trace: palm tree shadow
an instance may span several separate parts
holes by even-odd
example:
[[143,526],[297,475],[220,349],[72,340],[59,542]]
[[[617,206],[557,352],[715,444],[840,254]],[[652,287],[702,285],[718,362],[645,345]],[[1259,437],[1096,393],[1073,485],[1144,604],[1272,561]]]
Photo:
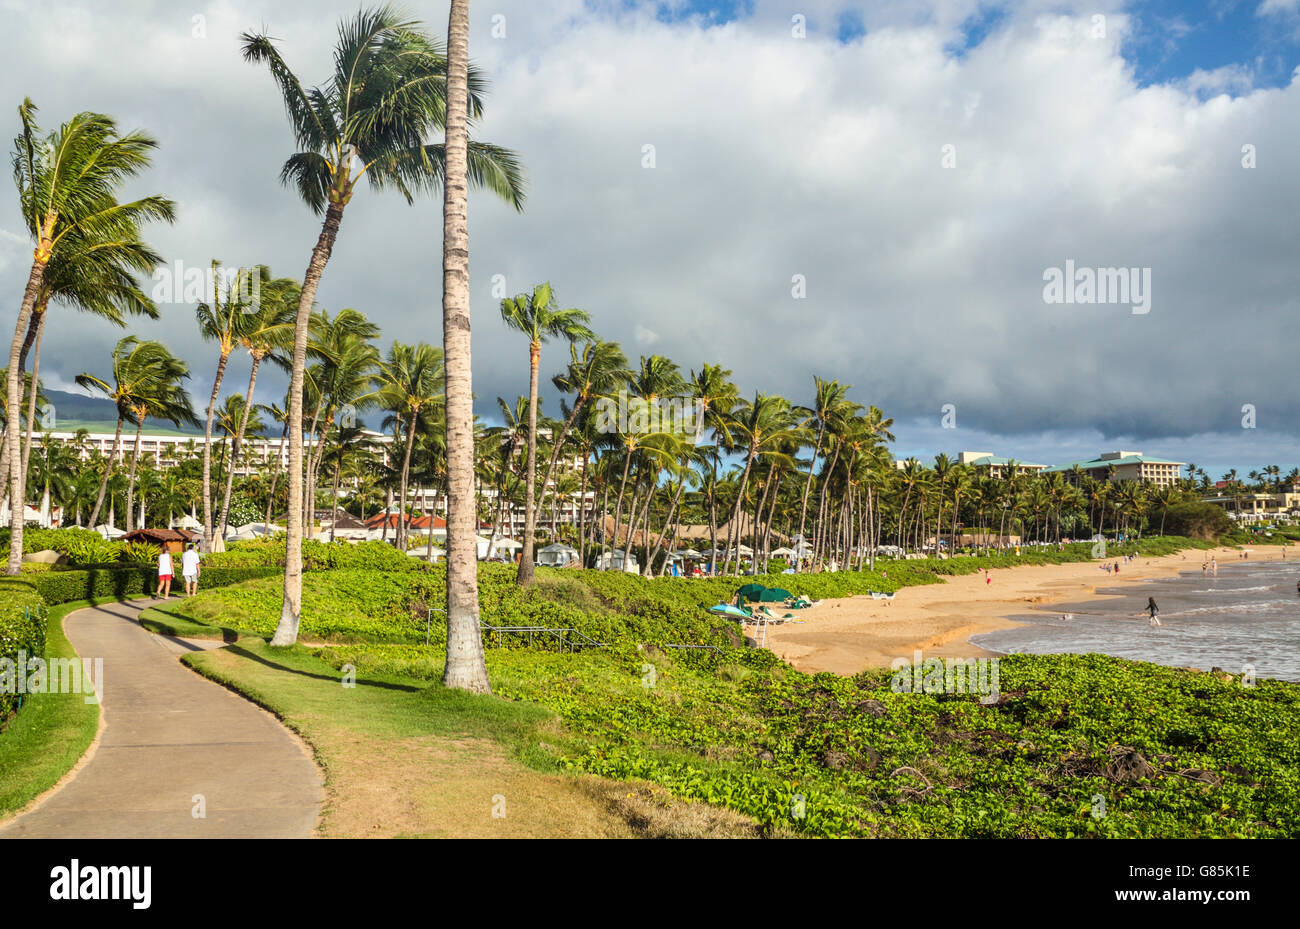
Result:
[[[208,625],[210,629],[220,633],[221,640],[228,645],[233,644],[242,636],[238,630],[229,627],[198,623],[193,618],[159,605],[155,605],[147,609],[175,619],[180,620],[188,624]],[[176,633],[160,629],[150,629],[153,631],[176,638]],[[139,621],[142,626],[149,629],[149,618],[142,615]]]
[[[336,684],[340,682],[340,676],[315,673],[290,667],[270,660],[236,644],[226,646],[225,651],[256,662],[275,670]],[[356,678],[355,685],[413,693],[420,693],[424,688],[381,681]]]

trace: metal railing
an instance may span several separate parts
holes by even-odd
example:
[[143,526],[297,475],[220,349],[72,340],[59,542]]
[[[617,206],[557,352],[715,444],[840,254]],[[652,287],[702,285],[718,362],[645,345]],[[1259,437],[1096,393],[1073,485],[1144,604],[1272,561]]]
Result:
[[531,626],[496,626],[481,622],[480,629],[488,635],[486,637],[490,644],[492,635],[496,633],[496,645],[501,648],[504,635],[508,634],[525,637],[530,648],[534,643],[535,637],[553,638],[559,646],[559,650],[572,652],[580,648],[607,648],[607,643],[601,643],[576,629],[570,628]]

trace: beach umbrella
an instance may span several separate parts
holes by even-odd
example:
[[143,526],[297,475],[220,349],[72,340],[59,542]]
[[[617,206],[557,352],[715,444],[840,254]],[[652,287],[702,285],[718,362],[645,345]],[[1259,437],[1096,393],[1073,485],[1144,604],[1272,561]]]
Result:
[[774,550],[770,553],[774,557],[783,557],[781,558],[795,557],[797,553],[793,549],[782,547]]
[[767,588],[762,590],[758,599],[761,602],[781,602],[792,598],[792,594],[787,590],[780,588]]
[[764,585],[754,583],[745,585],[738,589],[738,594],[742,601],[759,602],[766,588]]

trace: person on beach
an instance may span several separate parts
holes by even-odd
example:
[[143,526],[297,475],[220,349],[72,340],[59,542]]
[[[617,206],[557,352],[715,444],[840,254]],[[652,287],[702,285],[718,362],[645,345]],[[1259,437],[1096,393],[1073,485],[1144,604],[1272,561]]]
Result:
[[186,597],[192,596],[197,593],[197,584],[200,572],[200,558],[196,547],[192,542],[182,554],[182,573]]
[[158,560],[158,589],[155,596],[160,595],[163,600],[169,599],[170,587],[173,577],[173,567],[170,553],[164,548],[160,553]]
[[1211,558],[1211,569],[1213,576],[1217,576],[1217,558]]
[[1144,612],[1149,613],[1149,625],[1154,626],[1161,626],[1158,616],[1158,607],[1153,597],[1149,597],[1147,606]]

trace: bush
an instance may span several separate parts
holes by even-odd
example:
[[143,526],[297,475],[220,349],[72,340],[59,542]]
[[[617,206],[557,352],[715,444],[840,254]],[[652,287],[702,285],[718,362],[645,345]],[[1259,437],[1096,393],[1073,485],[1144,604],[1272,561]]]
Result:
[[[83,599],[123,599],[134,596],[152,594],[156,586],[156,570],[151,566],[126,566],[111,565],[93,567],[83,570],[55,571],[5,580],[4,586],[26,586],[36,593],[50,606]],[[280,573],[274,568],[204,568],[201,580],[203,587],[218,587]]]
[[[424,561],[409,556],[382,541],[368,541],[353,543],[339,541],[333,543],[305,540],[303,544],[304,569],[329,569],[401,571],[421,570],[424,566]],[[246,567],[257,566],[284,567],[286,543],[282,537],[230,543],[226,552],[204,556],[204,567]]]
[[156,564],[162,550],[160,546],[152,543],[141,541],[127,543],[121,554],[122,562],[130,564],[143,564],[152,565]]
[[1215,504],[1206,502],[1185,502],[1170,507],[1165,518],[1165,528],[1168,533],[1199,539],[1213,539],[1233,531],[1234,524],[1223,508]]
[[0,726],[17,709],[20,700],[13,675],[24,673],[25,669],[15,667],[21,651],[27,658],[43,656],[45,649],[46,621],[47,611],[45,602],[31,589],[21,584],[15,583],[0,587],[0,663],[0,715]]

